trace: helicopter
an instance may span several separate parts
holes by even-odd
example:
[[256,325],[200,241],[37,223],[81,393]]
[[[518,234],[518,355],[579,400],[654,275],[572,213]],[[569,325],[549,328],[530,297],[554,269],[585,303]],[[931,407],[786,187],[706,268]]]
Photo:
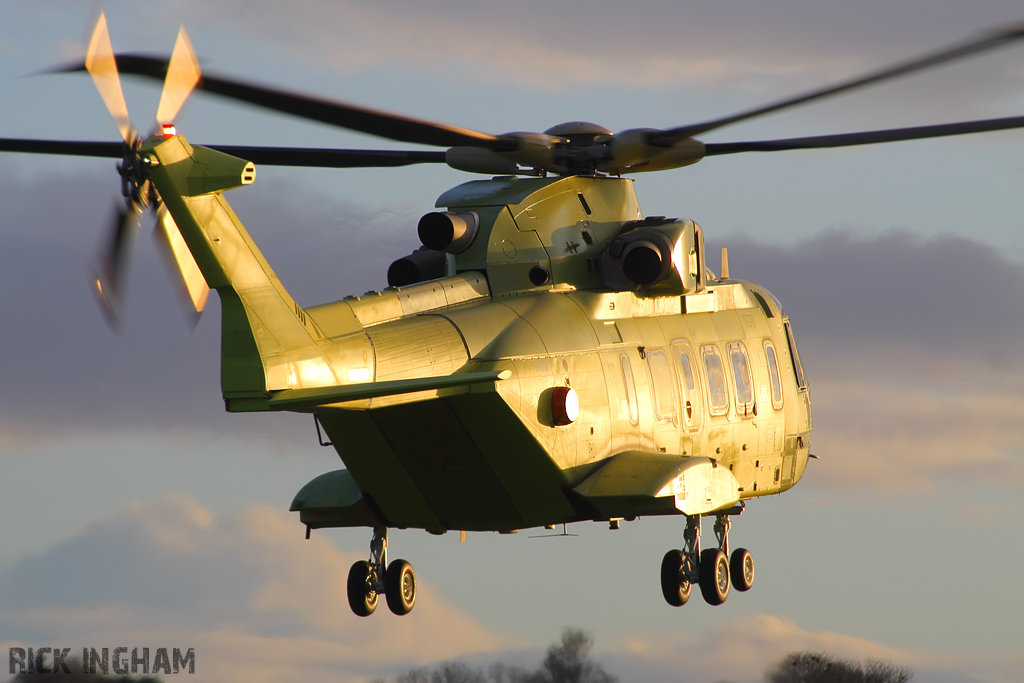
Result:
[[[490,134],[204,74],[183,27],[170,57],[114,54],[102,14],[93,30],[85,61],[62,70],[89,72],[120,131],[121,142],[0,139],[0,151],[117,158],[124,202],[92,280],[110,322],[119,321],[128,244],[144,211],[155,211],[158,232],[197,316],[213,289],[221,299],[221,388],[227,412],[287,411],[312,414],[321,444],[334,447],[345,467],[314,478],[296,494],[291,507],[307,530],[360,526],[372,529],[369,558],[353,564],[347,578],[348,601],[356,616],[374,614],[382,594],[393,614],[409,614],[416,602],[416,573],[405,559],[388,560],[388,528],[509,533],[585,521],[618,525],[648,515],[682,516],[682,547],[665,553],[658,578],[665,602],[681,607],[697,585],[705,601],[713,606],[753,587],[754,561],[748,549],[730,547],[730,527],[749,499],[785,492],[801,479],[811,458],[812,404],[790,320],[778,299],[759,284],[731,279],[725,250],[717,276],[709,266],[702,228],[692,220],[642,214],[630,174],[687,167],[708,156],[863,145],[1024,127],[1024,116],[793,139],[704,144],[694,137],[732,124],[1004,46],[1024,37],[1024,27],[1011,27],[842,83],[726,117],[667,130],[634,129],[616,133],[586,121],[559,124],[541,133]],[[227,202],[224,192],[254,183],[257,164],[343,168],[391,167],[437,162],[491,178],[466,182],[442,194],[416,227],[422,248],[391,263],[387,288],[316,306],[300,306],[286,290]],[[174,117],[193,89],[395,141],[446,148],[442,151],[348,150],[190,144],[174,127]],[[142,136],[131,125],[120,84],[121,73],[164,81],[154,132]],[[714,543],[701,544],[702,521],[713,519]]]

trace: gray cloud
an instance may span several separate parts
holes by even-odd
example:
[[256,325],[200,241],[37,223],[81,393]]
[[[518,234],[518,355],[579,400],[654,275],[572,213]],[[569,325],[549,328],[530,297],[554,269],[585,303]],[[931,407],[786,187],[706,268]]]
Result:
[[[706,98],[709,92],[736,99],[738,108],[757,104],[958,41],[991,26],[1022,19],[1019,5],[1007,0],[987,0],[967,5],[908,2],[817,3],[806,0],[786,0],[769,4],[745,0],[725,3],[646,1],[627,4],[611,2],[518,3],[514,9],[458,0],[427,5],[401,0],[381,3],[304,1],[299,11],[281,12],[278,4],[267,2],[222,3],[211,9],[206,3],[187,3],[185,13],[195,21],[215,21],[232,31],[268,40],[305,60],[347,72],[398,65],[436,78],[481,83],[505,82],[528,88],[554,89],[572,85],[662,87],[690,84]],[[844,106],[870,111],[891,97],[893,106],[916,110],[945,101],[945,107],[981,113],[1014,102],[1022,74],[1017,56],[990,55],[936,79],[885,89],[881,99],[844,101]]]
[[709,252],[716,263],[719,246],[729,246],[731,276],[761,283],[779,297],[802,337],[835,343],[850,344],[915,344],[934,351],[957,352],[1001,358],[1013,349],[1008,341],[1024,332],[1024,269],[990,246],[957,234],[927,240],[909,231],[891,231],[878,235],[860,233],[853,227],[846,231],[830,231],[791,246],[775,246],[751,241],[709,238]]

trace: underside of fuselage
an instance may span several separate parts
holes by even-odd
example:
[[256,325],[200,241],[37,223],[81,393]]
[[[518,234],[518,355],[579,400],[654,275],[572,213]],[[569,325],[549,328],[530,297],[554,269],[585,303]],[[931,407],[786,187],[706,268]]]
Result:
[[[337,448],[348,472],[357,484],[365,503],[354,500],[349,508],[335,506],[333,515],[300,504],[303,522],[312,526],[367,526],[363,505],[373,514],[375,523],[383,526],[421,528],[434,532],[450,530],[502,531],[601,518],[601,513],[572,489],[600,464],[561,470],[497,391],[484,391],[466,391],[432,399],[364,410],[332,409],[316,414],[333,444],[344,444]],[[671,498],[648,501],[643,514],[663,514],[676,512]]]

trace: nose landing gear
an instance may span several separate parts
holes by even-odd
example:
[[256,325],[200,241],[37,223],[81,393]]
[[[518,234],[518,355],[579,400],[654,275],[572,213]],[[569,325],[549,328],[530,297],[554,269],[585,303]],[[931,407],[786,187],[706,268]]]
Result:
[[398,616],[408,614],[414,608],[416,597],[416,583],[415,574],[410,563],[400,559],[387,564],[387,527],[375,527],[373,537],[370,544],[370,557],[368,561],[357,561],[350,569],[347,581],[347,595],[350,607],[357,616],[364,617],[371,615],[375,611],[381,594],[385,596],[389,609]]
[[717,514],[714,529],[719,547],[700,550],[701,527],[699,514],[687,516],[687,525],[683,535],[684,543],[682,550],[670,550],[663,558],[661,569],[661,586],[664,598],[671,606],[680,606],[686,603],[690,596],[693,584],[697,584],[705,601],[712,605],[721,605],[729,596],[730,584],[738,591],[745,592],[752,587],[754,576],[754,566],[751,552],[740,547],[729,555],[729,532],[731,528],[730,515],[741,513],[744,508],[740,505]]

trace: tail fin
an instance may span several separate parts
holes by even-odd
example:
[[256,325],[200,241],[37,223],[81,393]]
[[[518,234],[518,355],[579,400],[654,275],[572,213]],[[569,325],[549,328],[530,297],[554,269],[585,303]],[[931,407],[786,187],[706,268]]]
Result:
[[[149,176],[178,227],[210,289],[216,289],[222,301],[222,390],[231,410],[232,399],[265,398],[270,390],[326,386],[349,383],[336,377],[331,360],[344,360],[343,365],[351,366],[352,356],[362,355],[368,367],[372,367],[371,351],[364,335],[359,335],[349,344],[332,344],[328,353],[323,332],[287,292],[221,193],[226,190],[253,182],[256,173],[252,163],[202,146],[191,147],[181,135],[165,139],[155,135],[140,151],[145,164],[148,160]],[[353,316],[350,332],[362,330]],[[244,409],[245,400],[237,401],[235,409]]]

